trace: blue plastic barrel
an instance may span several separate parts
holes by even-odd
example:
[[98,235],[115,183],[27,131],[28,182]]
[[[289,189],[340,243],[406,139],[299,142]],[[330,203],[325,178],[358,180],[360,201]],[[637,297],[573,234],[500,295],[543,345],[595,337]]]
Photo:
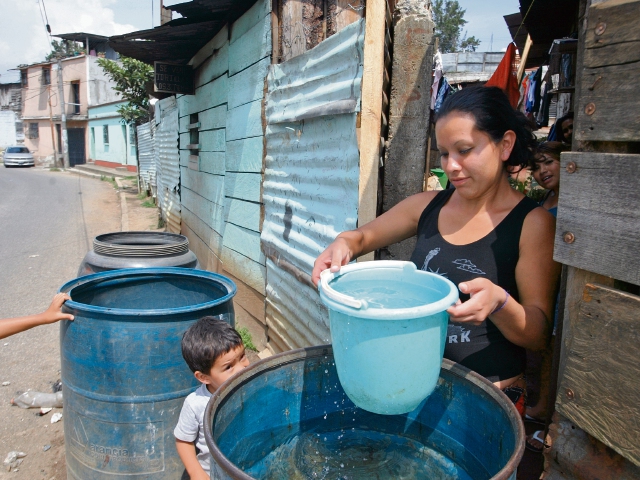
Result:
[[177,422],[184,398],[199,385],[181,356],[181,338],[189,326],[204,315],[218,316],[234,326],[234,313],[232,299],[236,292],[236,285],[226,277],[211,272],[181,268],[149,268],[107,271],[78,278],[65,284],[60,290],[69,294],[73,300],[65,302],[63,310],[74,315],[76,320],[61,322],[61,361],[65,420],[64,424],[66,457],[68,478],[81,480],[114,479],[179,479],[184,468],[176,451],[173,430]]
[[346,395],[339,382],[331,346],[320,346],[286,352],[253,364],[222,385],[209,402],[205,415],[205,437],[212,456],[211,479],[266,479],[319,478],[329,479],[416,478],[482,480],[491,479],[515,479],[517,467],[524,451],[524,428],[518,412],[508,398],[490,382],[473,372],[448,360],[443,361],[439,379],[435,391],[413,411],[402,415],[379,415],[357,408]]
[[445,310],[458,301],[458,289],[452,282],[440,275],[418,270],[413,262],[391,261],[372,261],[343,266],[339,272],[332,273],[328,270],[322,272],[319,286],[321,299],[329,311],[331,336],[338,373],[342,386],[349,397],[358,407],[379,414],[400,414],[410,412],[432,392],[438,379],[444,352],[447,326],[449,317]]

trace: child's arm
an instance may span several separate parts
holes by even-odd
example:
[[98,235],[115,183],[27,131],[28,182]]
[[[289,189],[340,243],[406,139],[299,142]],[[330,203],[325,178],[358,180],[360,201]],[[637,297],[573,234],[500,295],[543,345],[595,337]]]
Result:
[[75,318],[70,314],[65,314],[61,312],[62,305],[66,300],[70,300],[70,296],[64,293],[59,293],[55,295],[51,304],[47,310],[39,314],[22,317],[12,318],[0,320],[0,339],[4,338],[40,325],[53,323],[63,319],[72,320]]
[[209,480],[209,475],[204,470],[197,459],[195,445],[191,442],[187,442],[177,439],[176,440],[176,449],[189,475],[191,480]]

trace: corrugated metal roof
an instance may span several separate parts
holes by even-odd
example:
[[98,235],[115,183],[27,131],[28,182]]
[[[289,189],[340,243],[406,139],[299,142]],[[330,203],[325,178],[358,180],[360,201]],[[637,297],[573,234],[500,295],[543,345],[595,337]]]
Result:
[[196,0],[167,7],[182,14],[184,18],[175,19],[161,26],[152,29],[138,31],[110,37],[108,42],[112,48],[119,53],[142,61],[151,64],[155,61],[168,61],[186,64],[195,54],[227,24],[231,24],[254,4],[256,0]]
[[270,337],[276,338],[274,349],[294,348],[325,342],[328,337],[327,314],[310,282],[310,276],[315,258],[341,231],[355,228],[357,221],[359,170],[359,153],[356,134],[356,117],[360,104],[364,34],[364,20],[349,26],[311,50],[287,62],[270,66],[266,104],[266,153],[263,198],[265,213],[261,241],[267,258],[267,319]]

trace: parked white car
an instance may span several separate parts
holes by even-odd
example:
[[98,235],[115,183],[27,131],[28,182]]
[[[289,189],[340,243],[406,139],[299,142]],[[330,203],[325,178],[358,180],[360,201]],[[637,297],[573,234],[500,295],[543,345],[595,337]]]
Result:
[[3,162],[5,167],[14,166],[33,166],[35,165],[33,156],[30,152],[28,148],[24,146],[8,146],[4,152],[3,157]]

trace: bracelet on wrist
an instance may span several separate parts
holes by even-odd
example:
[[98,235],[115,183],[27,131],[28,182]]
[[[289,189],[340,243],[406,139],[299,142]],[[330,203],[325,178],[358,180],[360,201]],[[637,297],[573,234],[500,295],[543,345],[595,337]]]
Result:
[[493,310],[490,314],[491,315],[492,315],[498,312],[503,309],[506,305],[508,301],[510,296],[508,292],[509,291],[507,291],[503,289],[505,291],[506,295],[505,301],[499,306]]

